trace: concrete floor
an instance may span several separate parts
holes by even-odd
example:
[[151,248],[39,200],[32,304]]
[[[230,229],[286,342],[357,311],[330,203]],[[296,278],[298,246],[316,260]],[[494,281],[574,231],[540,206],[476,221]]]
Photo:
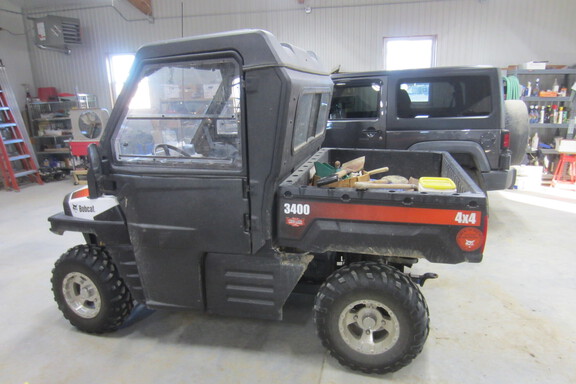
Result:
[[396,373],[383,376],[369,376],[348,371],[327,355],[316,337],[311,312],[313,297],[295,294],[289,301],[283,322],[236,319],[189,313],[153,312],[140,308],[129,325],[116,333],[104,336],[92,336],[78,332],[63,319],[52,298],[50,276],[53,263],[66,249],[83,241],[79,234],[52,235],[48,230],[47,216],[60,211],[63,194],[76,188],[68,180],[39,186],[28,185],[19,193],[0,190],[0,383],[7,383],[251,383],[436,383],[576,383],[576,280],[572,274],[576,269],[576,193],[551,193],[550,189],[536,192],[507,191],[490,193],[491,212],[489,233],[484,262],[477,264],[439,265],[420,262],[414,272],[438,272],[441,278],[427,283],[423,290],[431,312],[431,332],[424,350],[412,364]]

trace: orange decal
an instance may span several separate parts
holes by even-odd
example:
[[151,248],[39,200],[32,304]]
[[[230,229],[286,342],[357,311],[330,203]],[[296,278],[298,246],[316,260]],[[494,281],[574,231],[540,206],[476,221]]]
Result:
[[300,227],[305,225],[305,223],[304,219],[299,218],[295,217],[292,217],[288,218],[287,216],[286,220],[286,224],[291,226],[294,227]]
[[484,235],[479,229],[475,228],[462,228],[458,233],[456,237],[456,241],[459,247],[464,251],[472,252],[478,249],[483,246],[484,242]]
[[356,221],[390,222],[401,223],[426,224],[468,226],[481,226],[482,220],[482,213],[479,211],[468,211],[445,209],[417,208],[409,207],[396,207],[358,204],[324,203],[320,202],[316,203],[310,203],[310,219],[334,219]]
[[88,187],[85,187],[81,189],[74,192],[73,193],[71,198],[74,199],[85,197],[88,197],[89,195],[89,191]]

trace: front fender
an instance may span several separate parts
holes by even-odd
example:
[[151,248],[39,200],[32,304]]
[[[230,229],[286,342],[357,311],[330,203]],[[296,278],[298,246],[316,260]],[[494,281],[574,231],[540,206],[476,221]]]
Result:
[[48,218],[51,225],[50,230],[54,233],[61,235],[66,231],[79,232],[86,234],[93,234],[106,243],[113,244],[130,244],[130,241],[127,228],[124,221],[98,220],[79,218],[67,215],[63,211]]

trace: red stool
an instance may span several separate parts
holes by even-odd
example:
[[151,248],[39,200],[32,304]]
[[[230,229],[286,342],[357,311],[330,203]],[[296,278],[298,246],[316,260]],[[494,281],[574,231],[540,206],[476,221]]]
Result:
[[554,186],[557,184],[575,184],[576,180],[576,154],[561,154],[559,162],[553,177],[552,184]]
[[[79,168],[77,162],[79,157],[87,157],[87,147],[93,143],[98,145],[100,143],[97,141],[92,141],[70,140],[69,143],[70,148],[70,152],[72,156],[72,161],[73,169],[71,173],[74,181],[74,185],[83,184],[87,184],[86,176],[87,174],[87,169]],[[82,164],[85,161],[81,161]]]

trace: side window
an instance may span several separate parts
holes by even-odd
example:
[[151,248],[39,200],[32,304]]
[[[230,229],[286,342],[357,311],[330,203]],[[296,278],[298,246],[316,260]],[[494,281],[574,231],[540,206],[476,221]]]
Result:
[[299,98],[297,106],[296,114],[293,137],[293,149],[297,150],[310,140],[319,136],[324,132],[327,120],[329,100],[330,100],[330,92],[324,91],[305,91]]
[[453,77],[443,77],[412,79],[403,79],[398,82],[396,90],[396,113],[398,118],[429,118],[464,117],[479,117],[491,115],[492,109],[492,103],[490,81],[489,76],[457,76]]
[[209,169],[238,170],[242,168],[242,152],[240,127],[241,107],[240,66],[233,58],[147,64],[143,67],[137,90],[131,100],[137,100],[145,96],[150,102],[146,105],[131,102],[126,115],[114,138],[115,159],[125,164],[151,165],[162,167],[171,167]]
[[377,82],[372,84],[359,85],[335,84],[334,93],[330,109],[330,119],[334,120],[341,119],[350,119],[377,118],[378,114],[380,99],[380,86]]
[[430,99],[430,83],[424,83],[407,83],[401,84],[400,88],[404,90],[408,93],[411,102],[429,103]]

